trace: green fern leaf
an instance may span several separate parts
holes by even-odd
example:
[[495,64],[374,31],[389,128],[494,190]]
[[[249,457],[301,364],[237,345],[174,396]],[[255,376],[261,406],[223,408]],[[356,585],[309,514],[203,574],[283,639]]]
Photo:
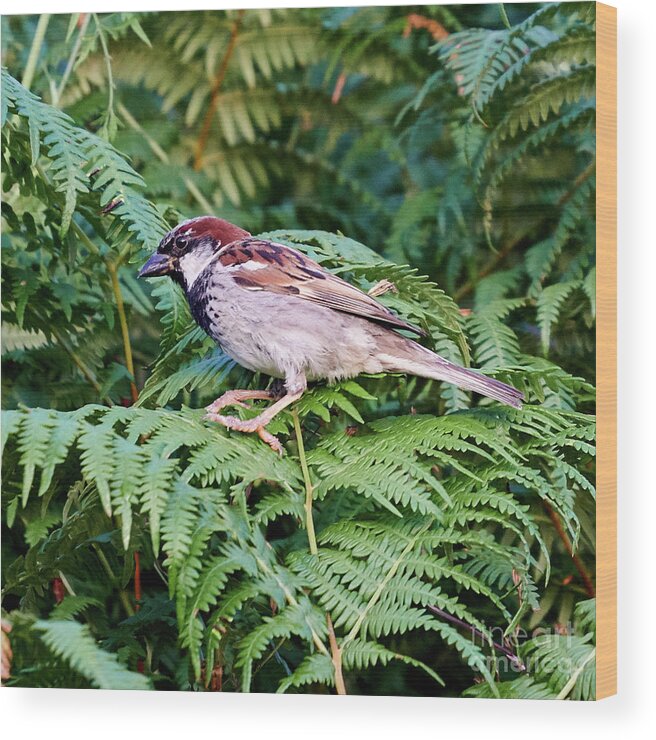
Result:
[[543,353],[548,354],[551,341],[551,329],[558,319],[561,307],[567,298],[578,286],[578,282],[568,282],[566,283],[558,283],[544,288],[540,293],[537,300],[537,312],[538,324],[540,328]]
[[114,655],[99,648],[87,627],[74,621],[38,620],[34,623],[34,629],[39,632],[44,643],[55,653],[63,658],[71,667],[90,681],[96,688],[122,690],[147,690],[151,688],[150,682],[144,675],[130,671],[121,664]]

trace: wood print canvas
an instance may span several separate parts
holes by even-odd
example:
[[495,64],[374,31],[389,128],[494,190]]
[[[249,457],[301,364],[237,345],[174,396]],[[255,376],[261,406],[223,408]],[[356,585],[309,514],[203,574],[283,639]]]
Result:
[[2,682],[4,686],[188,691],[593,700],[615,692],[615,184],[615,10],[591,2],[17,15],[2,17]]

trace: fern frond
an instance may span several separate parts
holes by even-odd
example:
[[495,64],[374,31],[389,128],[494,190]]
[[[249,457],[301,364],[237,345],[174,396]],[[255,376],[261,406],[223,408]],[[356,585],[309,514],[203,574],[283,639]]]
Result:
[[527,699],[541,700],[542,699],[555,699],[557,698],[550,689],[546,685],[536,681],[531,676],[522,676],[512,681],[501,682],[496,684],[496,693],[491,689],[489,684],[485,683],[481,683],[466,689],[464,695],[468,697],[477,698]]
[[144,675],[130,671],[119,662],[116,656],[99,648],[87,626],[71,620],[37,620],[33,627],[39,634],[44,643],[56,654],[60,656],[76,671],[85,677],[97,688],[121,690],[147,690],[151,688],[150,682]]
[[553,285],[545,287],[538,296],[537,301],[537,314],[538,324],[540,328],[542,347],[544,354],[548,353],[551,341],[551,331],[554,324],[558,318],[560,310],[564,302],[568,297],[578,286],[578,282],[567,282],[565,283],[557,283]]
[[378,643],[355,639],[345,646],[342,656],[343,666],[347,669],[355,668],[360,670],[379,665],[386,666],[393,660],[397,660],[422,670],[438,683],[444,686],[444,681],[428,666],[424,663],[388,649]]
[[533,639],[524,650],[526,659],[534,662],[536,679],[546,683],[556,696],[561,699],[568,698],[575,700],[589,700],[594,698],[596,689],[595,674],[595,647],[591,643],[591,635],[580,637],[573,635],[544,635]]
[[488,666],[489,662],[483,651],[469,637],[465,637],[458,632],[455,628],[450,625],[435,619],[432,623],[432,628],[439,633],[442,638],[446,643],[455,647],[471,668],[482,675],[495,698],[499,698],[499,693],[492,674]]
[[456,75],[462,95],[468,96],[475,111],[480,112],[494,95],[506,85],[527,63],[533,51],[545,46],[557,38],[554,33],[542,26],[535,25],[535,21],[528,25],[524,23],[512,29],[504,29],[497,31],[478,29],[470,30],[451,35],[437,47],[441,58]]
[[519,340],[512,329],[489,312],[492,306],[488,305],[480,311],[476,311],[469,317],[468,322],[473,342],[476,362],[481,369],[485,370],[512,365],[516,363],[520,354]]
[[536,84],[525,97],[517,101],[496,127],[494,133],[496,139],[502,141],[508,138],[514,138],[519,130],[525,131],[531,126],[539,126],[541,122],[546,121],[550,114],[558,114],[564,103],[575,103],[583,99],[590,99],[595,95],[595,67],[583,66],[566,73],[560,74]]
[[[33,165],[39,160],[41,143],[40,134],[45,131],[44,142],[50,162],[55,189],[64,194],[60,231],[62,237],[68,231],[78,197],[92,189],[100,192],[100,207],[115,205],[111,212],[119,218],[128,237],[134,237],[142,245],[152,244],[153,238],[161,238],[167,229],[165,223],[157,209],[139,193],[144,186],[142,178],[110,144],[99,137],[75,126],[71,118],[59,110],[42,102],[39,98],[21,85],[3,68],[2,73],[3,97],[17,114],[26,121],[29,129]],[[97,178],[91,182],[85,169],[99,171]]]
[[301,663],[291,675],[281,681],[277,689],[277,693],[285,693],[291,688],[298,688],[316,683],[328,686],[334,686],[334,666],[330,656],[319,653],[315,653],[305,657]]
[[171,596],[175,595],[177,572],[185,558],[190,547],[194,528],[198,517],[197,498],[201,494],[198,490],[187,484],[177,481],[168,499],[167,504],[162,516],[161,527],[162,538],[167,558],[166,562],[169,568],[169,592]]
[[114,470],[114,459],[112,455],[113,447],[113,435],[110,427],[106,425],[96,425],[82,424],[80,431],[79,445],[82,452],[81,457],[82,470],[85,476],[96,485],[103,507],[107,515],[111,517],[112,505],[110,489],[110,483]]
[[595,118],[595,110],[592,101],[585,100],[572,106],[555,118],[544,122],[529,131],[520,139],[516,140],[515,144],[491,170],[490,163],[495,152],[501,149],[502,139],[493,132],[479,152],[473,166],[476,180],[479,185],[488,171],[485,194],[490,199],[503,180],[512,174],[520,163],[531,153],[547,145],[556,137],[560,136],[565,131],[587,130],[594,126]]
[[250,691],[250,685],[252,666],[254,660],[261,657],[269,643],[275,639],[283,637],[288,638],[293,635],[297,635],[309,642],[312,638],[312,628],[318,635],[325,635],[326,628],[323,614],[306,598],[302,598],[298,603],[288,606],[275,616],[267,618],[246,637],[241,643],[238,664],[243,667],[242,690],[246,692]]

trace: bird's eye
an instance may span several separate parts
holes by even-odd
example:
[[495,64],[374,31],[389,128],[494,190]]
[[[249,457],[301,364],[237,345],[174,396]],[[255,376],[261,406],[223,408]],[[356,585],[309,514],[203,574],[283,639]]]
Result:
[[178,237],[176,240],[176,246],[179,250],[183,250],[187,247],[188,241],[185,237]]

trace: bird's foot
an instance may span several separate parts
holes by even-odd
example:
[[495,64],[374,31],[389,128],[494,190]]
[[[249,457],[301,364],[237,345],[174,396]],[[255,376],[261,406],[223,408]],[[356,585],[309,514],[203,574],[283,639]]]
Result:
[[264,427],[260,427],[256,430],[260,439],[270,446],[272,450],[282,457],[284,450],[282,444],[276,436],[269,432],[264,428]]
[[228,406],[239,406],[247,409],[251,408],[248,404],[244,403],[244,399],[269,399],[273,396],[267,391],[231,390],[226,392],[206,408],[207,414],[216,414],[222,409]]
[[222,425],[228,429],[245,433],[255,433],[276,452],[281,456],[283,453],[283,446],[275,435],[267,431],[262,419],[258,416],[251,419],[244,420],[231,416],[226,416],[212,412],[208,412],[204,418]]

